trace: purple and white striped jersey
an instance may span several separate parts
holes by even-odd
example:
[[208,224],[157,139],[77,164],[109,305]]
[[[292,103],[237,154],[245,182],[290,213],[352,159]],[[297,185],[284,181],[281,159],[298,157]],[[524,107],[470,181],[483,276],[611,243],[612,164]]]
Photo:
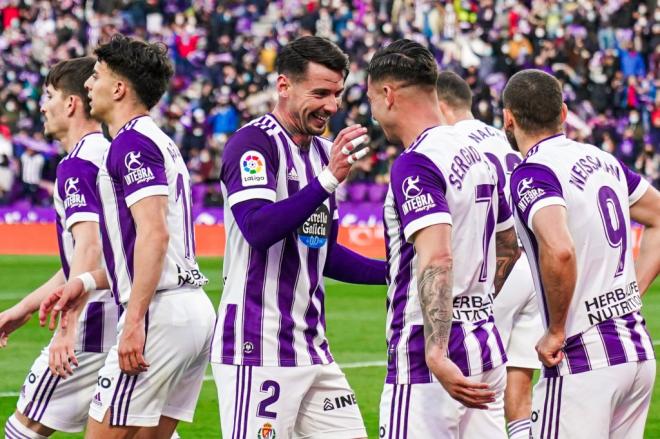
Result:
[[[109,143],[101,133],[95,132],[85,135],[66,156],[58,163],[54,195],[54,204],[57,215],[56,223],[60,258],[64,275],[68,280],[74,252],[74,241],[71,229],[75,224],[88,221],[99,223],[100,204],[96,188],[97,177],[103,156],[109,147]],[[90,291],[88,303],[79,318],[78,338],[74,349],[86,352],[106,352],[115,343],[118,318],[118,308],[108,290]]]
[[568,140],[562,133],[544,140],[531,148],[523,162],[511,175],[511,188],[519,234],[525,248],[532,270],[542,316],[547,328],[548,316],[547,299],[540,280],[538,246],[532,225],[533,217],[543,207],[554,205],[566,206],[568,228],[574,243],[577,260],[577,281],[566,324],[565,358],[557,367],[543,370],[546,377],[577,373],[617,364],[640,361],[654,358],[653,346],[640,313],[641,303],[632,256],[629,208],[647,191],[648,183],[609,154],[596,147]]
[[136,226],[130,211],[131,206],[144,198],[159,195],[168,197],[167,221],[169,236],[169,242],[160,278],[155,293],[180,289],[194,289],[206,284],[207,280],[199,270],[195,257],[194,225],[192,221],[190,177],[186,166],[177,147],[149,116],[141,116],[133,119],[121,128],[113,140],[99,171],[98,186],[101,202],[101,229],[105,262],[113,294],[117,303],[127,304],[131,293],[134,270],[134,248],[136,236]]
[[314,137],[308,150],[304,150],[294,143],[290,136],[273,115],[268,114],[250,122],[235,133],[225,147],[222,169],[222,189],[225,201],[224,216],[226,235],[226,250],[223,269],[224,285],[212,347],[211,362],[227,364],[273,366],[297,366],[329,363],[333,361],[326,338],[323,273],[328,247],[323,235],[338,216],[334,196],[330,196],[300,228],[262,252],[250,246],[236,223],[231,207],[248,200],[264,200],[275,202],[288,198],[312,182],[328,162],[331,145],[329,141],[320,137]]
[[512,227],[513,220],[508,206],[487,159],[463,133],[457,126],[442,126],[428,129],[396,159],[392,167],[390,185],[384,207],[384,217],[389,279],[387,307],[388,373],[385,381],[392,384],[427,383],[435,380],[425,363],[423,321],[418,295],[416,274],[417,262],[411,238],[417,231],[435,224],[452,224],[453,280],[453,320],[449,344],[449,356],[466,376],[482,373],[504,363],[507,357],[492,317],[493,284],[495,271],[495,254],[494,233]]

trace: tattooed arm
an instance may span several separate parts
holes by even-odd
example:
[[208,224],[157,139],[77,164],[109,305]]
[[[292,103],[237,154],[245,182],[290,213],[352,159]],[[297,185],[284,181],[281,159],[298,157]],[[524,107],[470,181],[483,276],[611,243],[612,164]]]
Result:
[[515,264],[521,254],[518,244],[517,236],[513,227],[510,227],[509,229],[496,233],[496,260],[497,268],[494,281],[495,289],[495,297],[499,293]]
[[426,362],[429,368],[449,394],[464,405],[471,408],[487,409],[486,403],[494,401],[494,392],[489,391],[487,384],[468,380],[448,356],[449,337],[451,333],[452,317],[453,280],[452,275],[451,224],[436,224],[420,230],[412,237],[417,257],[417,286],[424,323],[425,349]]

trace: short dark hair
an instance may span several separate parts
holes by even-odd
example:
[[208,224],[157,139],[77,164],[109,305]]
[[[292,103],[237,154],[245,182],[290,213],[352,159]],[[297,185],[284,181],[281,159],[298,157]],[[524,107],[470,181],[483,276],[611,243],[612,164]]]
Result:
[[453,108],[463,109],[464,108],[470,109],[472,105],[472,93],[470,88],[466,81],[457,74],[451,71],[444,71],[439,73],[436,85],[436,88],[439,100],[443,101]]
[[548,131],[556,131],[561,129],[561,117],[563,102],[562,91],[559,81],[549,74],[537,69],[527,69],[519,72],[512,76],[506,85],[502,94],[504,108],[511,111],[517,123],[523,131],[530,133],[536,133]]
[[391,79],[405,82],[412,85],[435,87],[438,75],[438,68],[434,57],[427,48],[416,42],[406,39],[400,39],[383,48],[379,49],[373,56],[367,68],[367,72],[372,81],[376,82],[385,79]]
[[299,80],[306,74],[309,63],[311,62],[319,64],[335,72],[341,72],[345,79],[349,69],[349,58],[339,47],[327,39],[315,36],[303,36],[285,45],[278,55],[276,61],[276,66],[278,74],[284,74],[290,76],[295,80]]
[[127,37],[121,34],[114,34],[108,42],[97,47],[94,52],[99,62],[105,62],[112,71],[120,75],[129,81],[133,87],[140,101],[149,109],[156,105],[167,89],[169,81],[173,74],[173,68],[167,55],[168,49],[163,43],[148,43]]
[[60,61],[51,68],[45,79],[44,86],[50,85],[55,89],[61,91],[67,96],[74,95],[81,99],[86,117],[90,118],[90,103],[87,91],[84,86],[85,81],[92,75],[95,63],[94,57],[81,57]]

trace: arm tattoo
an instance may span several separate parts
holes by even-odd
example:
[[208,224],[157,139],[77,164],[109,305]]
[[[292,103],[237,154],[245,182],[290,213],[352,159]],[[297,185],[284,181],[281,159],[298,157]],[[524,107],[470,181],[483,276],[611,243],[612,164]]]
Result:
[[447,350],[452,320],[452,289],[453,285],[452,268],[451,262],[444,265],[430,265],[425,267],[420,274],[418,281],[418,290],[424,323],[425,345],[427,349],[432,345],[438,345],[443,352]]
[[495,297],[499,293],[521,253],[514,228],[512,227],[504,231],[496,233],[496,271],[494,283],[495,287]]

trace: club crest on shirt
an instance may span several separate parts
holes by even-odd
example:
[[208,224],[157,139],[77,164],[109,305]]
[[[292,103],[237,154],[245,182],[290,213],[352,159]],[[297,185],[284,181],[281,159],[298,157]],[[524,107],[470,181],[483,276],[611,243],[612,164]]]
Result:
[[417,213],[429,210],[436,206],[435,202],[431,194],[425,193],[423,189],[419,187],[420,176],[409,176],[402,182],[402,191],[406,200],[402,205],[403,214],[405,215],[411,212]]
[[276,438],[276,434],[275,430],[271,424],[267,422],[263,424],[263,426],[258,430],[257,434],[257,438],[260,439],[274,439]]
[[517,205],[520,211],[524,211],[533,201],[545,194],[544,189],[540,188],[536,188],[532,186],[533,182],[533,176],[528,178],[524,178],[519,182],[517,186],[516,191],[519,197]]
[[262,154],[256,151],[252,150],[243,154],[240,160],[239,167],[240,165],[242,187],[245,187],[263,185],[267,184],[266,162]]
[[125,166],[128,172],[124,177],[126,185],[145,183],[155,179],[155,177],[150,167],[145,167],[141,160],[141,152],[130,151],[125,156],[124,160]]
[[81,207],[86,206],[86,200],[84,194],[80,194],[78,185],[79,183],[79,178],[75,177],[69,177],[65,182],[64,186],[64,190],[66,197],[64,201],[64,205],[66,209],[70,208]]

